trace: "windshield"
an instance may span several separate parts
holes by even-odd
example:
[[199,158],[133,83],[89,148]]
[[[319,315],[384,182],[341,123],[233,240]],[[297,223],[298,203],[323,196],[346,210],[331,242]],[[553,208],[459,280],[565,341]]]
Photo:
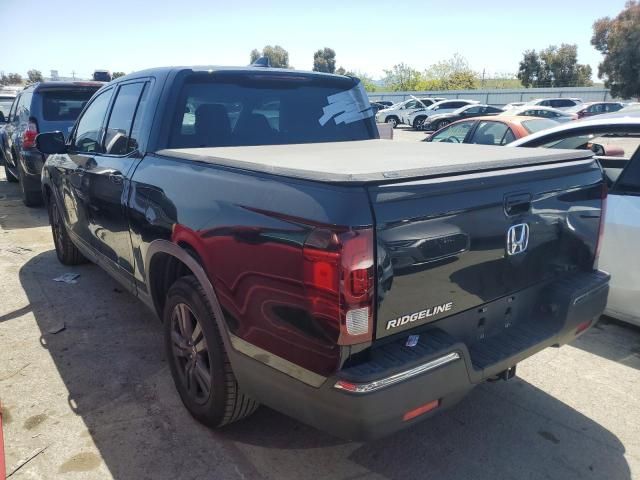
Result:
[[14,99],[13,97],[0,97],[0,112],[2,112],[6,119],[7,116],[8,117],[9,112]]
[[177,110],[173,121],[169,144],[169,148],[263,145],[348,141],[378,138],[377,128],[373,119],[374,111],[370,106],[366,93],[359,82],[354,84],[352,79],[311,76],[305,75],[219,72],[214,76],[207,74],[194,74],[187,78],[178,97]]
[[522,122],[522,126],[530,133],[534,133],[545,129],[554,127],[559,125],[559,123],[553,120],[540,118],[528,120]]
[[88,101],[98,89],[98,86],[93,88],[72,89],[60,90],[41,90],[43,116],[44,120],[51,121],[75,121]]

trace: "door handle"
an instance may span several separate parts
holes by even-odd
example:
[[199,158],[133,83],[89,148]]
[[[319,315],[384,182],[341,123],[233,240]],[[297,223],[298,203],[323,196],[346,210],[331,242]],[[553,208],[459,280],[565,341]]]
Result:
[[113,183],[118,185],[123,183],[123,175],[118,171],[114,171],[108,175],[109,180]]

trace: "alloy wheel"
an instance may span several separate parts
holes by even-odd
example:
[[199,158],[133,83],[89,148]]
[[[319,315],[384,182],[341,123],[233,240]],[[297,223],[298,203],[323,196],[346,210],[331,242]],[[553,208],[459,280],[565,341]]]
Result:
[[212,371],[207,342],[200,322],[189,306],[184,303],[177,303],[174,308],[171,317],[171,338],[173,358],[181,381],[185,390],[194,402],[201,404],[206,403],[211,393],[212,377]]

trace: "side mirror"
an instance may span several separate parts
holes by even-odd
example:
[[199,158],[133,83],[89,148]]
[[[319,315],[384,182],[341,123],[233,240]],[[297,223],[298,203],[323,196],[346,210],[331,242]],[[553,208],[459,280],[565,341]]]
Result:
[[46,155],[55,154],[63,154],[67,152],[67,148],[65,143],[65,139],[63,133],[59,131],[51,132],[38,134],[36,138],[36,148],[42,153]]
[[0,111],[0,123],[7,123],[7,121],[6,117],[5,117],[3,112]]

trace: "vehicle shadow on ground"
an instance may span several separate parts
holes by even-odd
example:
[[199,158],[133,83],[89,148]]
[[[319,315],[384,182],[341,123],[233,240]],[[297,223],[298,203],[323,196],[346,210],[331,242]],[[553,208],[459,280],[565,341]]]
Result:
[[619,321],[615,319],[607,317],[602,317],[597,325],[589,331],[587,335],[583,335],[571,343],[572,346],[588,352],[616,362],[626,366],[640,370],[640,327]]
[[[40,345],[49,352],[69,393],[68,410],[81,417],[88,431],[62,433],[70,438],[90,436],[114,479],[264,478],[291,479],[321,478],[346,479],[375,477],[402,480],[409,478],[468,479],[542,478],[563,479],[594,478],[631,479],[621,442],[603,427],[523,380],[481,386],[457,407],[408,430],[365,445],[337,439],[263,407],[249,419],[214,432],[199,425],[186,412],[175,391],[164,357],[160,322],[132,296],[124,292],[102,270],[91,264],[67,269],[58,263],[53,249],[33,257],[20,269],[20,279],[41,332]],[[54,282],[50,279],[69,270],[81,274],[76,285]],[[68,458],[52,459],[51,472],[57,472]]]
[[44,207],[29,208],[25,208],[21,197],[19,184],[6,181],[3,173],[0,177],[0,227],[4,230],[22,229],[38,227],[48,225],[48,215]]

